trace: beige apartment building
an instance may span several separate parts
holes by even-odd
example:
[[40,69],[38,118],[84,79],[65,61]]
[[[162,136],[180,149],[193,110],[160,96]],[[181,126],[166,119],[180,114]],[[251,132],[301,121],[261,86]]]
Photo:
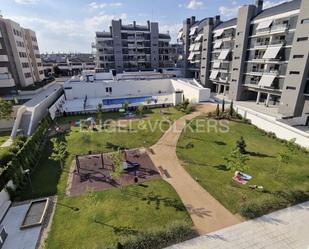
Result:
[[22,27],[17,23],[9,19],[6,19],[0,16],[0,94],[8,94],[13,90],[17,90],[26,87],[42,80],[44,76],[43,68],[36,36],[34,31]]

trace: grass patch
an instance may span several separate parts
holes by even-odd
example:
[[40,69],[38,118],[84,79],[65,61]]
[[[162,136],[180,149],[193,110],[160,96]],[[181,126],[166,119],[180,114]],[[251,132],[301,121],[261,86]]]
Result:
[[[229,132],[225,133],[216,132],[210,129],[210,132],[198,133],[193,132],[189,129],[180,138],[177,149],[177,153],[180,159],[184,161],[184,168],[195,178],[197,178],[202,187],[203,187],[233,213],[237,213],[250,218],[264,214],[274,210],[282,208],[295,203],[309,199],[309,155],[297,149],[292,155],[288,164],[283,164],[277,177],[276,174],[278,163],[276,157],[279,152],[285,149],[286,144],[268,136],[258,129],[251,125],[241,122],[229,121]],[[226,169],[224,157],[228,156],[232,150],[236,145],[236,141],[243,135],[247,145],[246,149],[250,156],[246,173],[250,174],[253,178],[247,185],[241,185],[233,181],[232,177],[234,173]],[[264,186],[264,191],[253,190],[248,187],[254,184]],[[186,149],[187,143],[192,143],[194,147],[190,149]],[[268,203],[274,203],[274,205],[265,205]],[[205,128],[209,128],[206,121]],[[200,122],[204,120],[199,118]],[[256,216],[254,213],[256,209]]]
[[[160,229],[174,222],[182,222],[192,227],[192,222],[187,212],[177,194],[169,184],[162,180],[152,180],[139,185],[133,185],[118,189],[111,189],[95,193],[98,203],[96,210],[97,222],[93,222],[89,216],[86,196],[70,197],[64,195],[72,161],[75,154],[87,154],[89,150],[99,152],[108,152],[113,150],[117,147],[133,148],[152,145],[160,138],[164,131],[158,129],[150,130],[156,123],[167,118],[172,121],[184,115],[173,108],[164,108],[165,114],[160,113],[160,109],[149,110],[144,116],[143,120],[148,122],[143,124],[141,129],[139,120],[133,120],[131,131],[125,130],[121,132],[110,132],[109,128],[99,132],[81,132],[79,127],[72,127],[71,132],[58,137],[66,140],[68,145],[68,154],[62,173],[58,164],[48,159],[51,152],[51,144],[49,140],[37,167],[32,175],[32,189],[29,185],[22,193],[21,199],[35,198],[57,194],[58,200],[50,233],[46,242],[46,248],[101,248],[106,246],[113,245],[119,241],[123,241],[129,236],[138,237],[149,229]],[[74,116],[57,120],[57,124],[64,124],[91,116],[85,115],[83,116]],[[119,113],[103,113],[104,119],[120,119]],[[168,129],[169,123],[163,122],[162,126],[163,130]],[[76,207],[79,211],[73,211]]]

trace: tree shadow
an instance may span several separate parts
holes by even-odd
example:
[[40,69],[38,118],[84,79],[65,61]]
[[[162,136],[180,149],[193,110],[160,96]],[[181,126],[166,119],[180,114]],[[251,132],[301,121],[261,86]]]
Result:
[[124,193],[132,197],[138,198],[143,201],[144,201],[149,205],[155,205],[156,210],[157,209],[160,209],[160,206],[163,205],[167,207],[171,207],[175,209],[177,211],[184,211],[186,210],[182,202],[177,199],[167,197],[163,197],[160,195],[159,195],[152,193],[152,192],[146,195],[143,194],[138,192],[129,190],[125,190]]
[[272,157],[273,159],[273,156],[272,156],[258,152],[253,152],[247,151],[246,154],[250,155],[250,156],[263,158]]
[[120,145],[116,145],[116,144],[110,142],[106,142],[106,148],[111,149],[115,151],[120,150],[124,150],[129,148]]
[[229,169],[225,166],[226,165],[220,164],[213,167],[215,168],[222,171],[229,171]]
[[130,227],[126,226],[116,226],[110,225],[106,223],[96,220],[95,219],[95,223],[98,224],[111,228],[115,234],[120,235],[127,235],[125,236],[132,235],[136,235],[140,232],[139,231]]
[[216,141],[218,140],[214,141],[215,144],[220,145],[226,145],[226,143],[221,141]]
[[211,211],[209,211],[202,207],[203,208],[195,208],[191,205],[186,205],[186,207],[188,211],[191,215],[195,215],[202,218],[206,216],[211,216]]

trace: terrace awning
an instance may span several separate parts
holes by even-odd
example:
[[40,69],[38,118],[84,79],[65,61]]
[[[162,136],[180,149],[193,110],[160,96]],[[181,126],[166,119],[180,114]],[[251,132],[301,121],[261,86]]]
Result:
[[220,60],[225,60],[230,51],[229,49],[224,49],[226,50],[222,50],[218,58]]
[[200,50],[201,44],[202,43],[195,43],[195,44],[194,50],[197,51],[195,50]]
[[188,57],[188,60],[192,60],[195,54],[194,52],[191,52]]
[[216,49],[219,49],[221,46],[223,42],[222,40],[218,40],[220,41],[216,41],[214,45],[215,50]]
[[195,47],[195,44],[191,44],[189,48],[189,51],[193,51]]
[[177,39],[178,40],[182,38],[183,32],[184,31],[180,31],[178,34]]
[[214,62],[213,64],[213,68],[220,68],[220,66],[221,62]]
[[268,47],[266,50],[266,51],[263,56],[263,59],[275,59],[278,53],[282,47],[282,43],[281,45]]
[[269,28],[273,21],[274,20],[269,20],[259,23],[256,29],[257,30],[266,29],[264,28]]
[[274,75],[262,75],[262,76],[258,84],[260,86],[266,87],[270,87],[272,84],[276,76]]
[[214,36],[214,37],[218,37],[222,35],[224,31],[224,29],[220,29],[222,30],[215,31]]
[[203,36],[203,34],[198,34],[194,41],[196,42],[200,41]]
[[209,78],[212,79],[216,79],[218,75],[219,71],[217,70],[213,70],[211,73]]
[[197,29],[197,26],[196,26],[192,28],[191,27],[189,35],[192,36],[194,35]]

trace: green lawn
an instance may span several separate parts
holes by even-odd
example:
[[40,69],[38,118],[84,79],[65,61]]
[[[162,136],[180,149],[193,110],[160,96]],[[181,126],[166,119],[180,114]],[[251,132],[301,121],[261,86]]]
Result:
[[0,145],[1,145],[7,141],[10,137],[10,134],[12,133],[8,132],[0,132]]
[[[51,231],[46,242],[46,248],[56,249],[75,248],[101,248],[117,241],[125,238],[129,235],[135,235],[148,229],[162,227],[176,221],[183,221],[192,224],[190,218],[177,194],[169,184],[162,180],[152,180],[143,184],[143,186],[133,185],[126,187],[122,191],[119,189],[113,189],[100,192],[97,192],[98,207],[96,210],[97,217],[96,218],[97,222],[93,221],[86,204],[87,200],[85,196],[65,198],[58,201],[56,210],[52,225]],[[79,208],[79,211],[74,211],[68,207]]]
[[[150,123],[143,124],[138,120],[134,120],[130,131],[125,127],[119,132],[111,132],[112,128],[96,132],[82,132],[79,127],[73,127],[71,132],[58,137],[67,141],[68,156],[65,162],[65,168],[63,172],[60,171],[58,164],[48,159],[51,152],[51,142],[47,144],[37,167],[32,175],[32,190],[29,185],[21,194],[22,199],[36,198],[56,194],[58,195],[58,201],[50,233],[46,242],[46,248],[99,248],[115,242],[129,235],[134,235],[151,228],[160,228],[175,221],[184,221],[192,226],[192,221],[177,194],[169,184],[162,180],[152,180],[140,185],[125,186],[122,191],[118,189],[111,189],[95,193],[98,203],[95,213],[99,222],[95,223],[91,220],[87,206],[87,196],[69,197],[64,195],[70,167],[75,154],[86,154],[89,150],[99,152],[107,152],[119,147],[133,148],[153,145],[164,133],[158,129],[151,131],[151,126],[155,126],[158,121],[168,119],[175,120],[184,114],[172,108],[164,108],[165,114],[160,113],[160,109],[152,109],[145,114],[143,120]],[[71,121],[75,121],[90,116],[74,116],[63,119],[57,120],[57,124],[66,124]],[[120,119],[119,113],[103,113],[104,119]],[[162,123],[163,131],[169,127],[169,123]],[[74,211],[71,207],[76,207],[80,211]],[[137,129],[140,125],[144,129]]]
[[[276,173],[278,165],[277,154],[286,149],[285,144],[266,135],[263,132],[251,125],[240,122],[230,121],[228,133],[210,132],[199,133],[189,130],[181,136],[178,144],[177,153],[180,159],[183,160],[185,169],[194,177],[198,178],[199,183],[211,194],[225,206],[234,213],[241,213],[241,207],[250,207],[250,210],[257,209],[259,214],[271,211],[293,203],[299,200],[309,199],[309,155],[297,149],[292,155],[288,164],[283,164],[277,176]],[[234,173],[226,169],[224,157],[228,156],[235,147],[237,141],[242,135],[247,143],[247,150],[250,155],[246,172],[254,178],[245,185],[241,185],[235,182],[231,179]],[[253,190],[247,186],[253,184],[262,185],[265,191]],[[193,143],[194,147],[190,149],[184,149],[189,142]],[[204,119],[202,117],[198,119],[203,123]],[[204,122],[207,131],[207,123]]]

